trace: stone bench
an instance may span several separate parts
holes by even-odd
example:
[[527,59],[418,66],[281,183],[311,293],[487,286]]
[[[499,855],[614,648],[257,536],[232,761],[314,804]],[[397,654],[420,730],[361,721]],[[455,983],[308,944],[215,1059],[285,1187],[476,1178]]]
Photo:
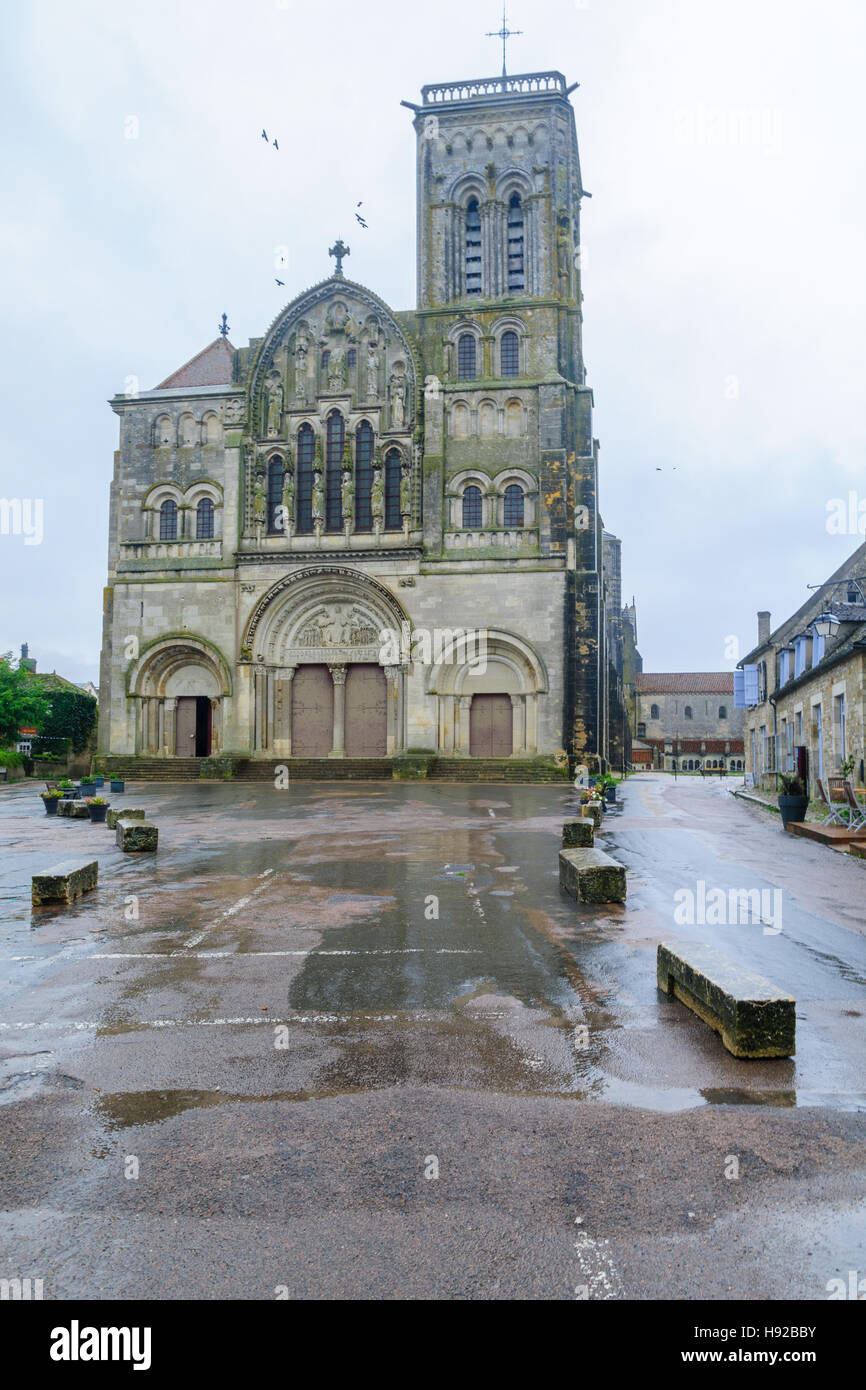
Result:
[[109,829],[114,830],[119,819],[123,818],[141,821],[146,820],[146,811],[141,808],[128,808],[124,807],[119,809],[109,809],[107,813],[106,822]]
[[565,821],[562,828],[562,844],[563,848],[574,847],[593,848],[595,828],[592,820],[582,818]]
[[59,902],[70,903],[79,896],[96,888],[98,873],[98,861],[81,861],[69,860],[57,864],[45,872],[32,876],[31,896],[33,905],[38,907],[44,903]]
[[158,829],[155,825],[145,820],[134,820],[128,821],[122,817],[116,823],[116,845],[126,852],[137,852],[156,851],[158,846]]
[[581,814],[582,818],[589,820],[593,823],[595,829],[601,829],[604,811],[602,803],[586,803],[581,806]]
[[86,799],[76,799],[66,802],[69,808],[65,814],[69,817],[89,820],[89,810]]
[[657,957],[658,988],[679,999],[720,1035],[726,1049],[738,1058],[789,1057],[795,1054],[795,999],[762,977],[748,970],[707,944],[685,942],[659,943]]
[[559,851],[559,878],[561,887],[580,902],[599,903],[622,902],[626,900],[626,869],[602,850],[594,848],[568,848]]

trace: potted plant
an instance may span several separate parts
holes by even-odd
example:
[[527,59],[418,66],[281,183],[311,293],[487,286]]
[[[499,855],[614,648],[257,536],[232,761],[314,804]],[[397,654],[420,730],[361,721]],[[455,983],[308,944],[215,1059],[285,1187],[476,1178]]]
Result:
[[800,777],[794,774],[779,774],[780,789],[778,799],[778,804],[781,815],[783,827],[793,822],[801,822],[805,820],[809,800],[802,781]]
[[80,782],[81,796],[86,798],[94,794],[96,790],[96,783],[94,778],[89,775],[81,776]]
[[58,803],[63,794],[59,788],[51,788],[40,794],[44,805],[46,815],[57,815]]
[[104,798],[96,796],[87,798],[87,804],[91,822],[94,823],[105,823],[110,803]]
[[75,795],[75,784],[70,778],[62,778],[58,784],[63,797],[67,799],[73,799]]
[[125,786],[124,779],[117,777],[111,777],[110,782],[110,791],[113,793],[123,793],[125,790]]
[[100,774],[93,774],[92,779],[97,789],[100,790],[104,787],[105,781],[104,777]]

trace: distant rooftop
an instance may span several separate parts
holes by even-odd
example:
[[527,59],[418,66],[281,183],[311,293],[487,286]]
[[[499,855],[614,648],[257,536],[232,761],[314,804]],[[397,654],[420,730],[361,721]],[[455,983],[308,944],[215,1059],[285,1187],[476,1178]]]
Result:
[[234,349],[225,336],[220,336],[161,383],[154,389],[185,388],[231,385],[232,381]]
[[637,673],[636,678],[636,692],[643,693],[733,694],[733,672],[699,673]]
[[538,73],[521,74],[426,85],[422,89],[422,99],[424,106],[438,106],[460,102],[483,101],[498,97],[510,98],[548,94],[565,96],[579,84],[569,87],[563,74],[556,71]]

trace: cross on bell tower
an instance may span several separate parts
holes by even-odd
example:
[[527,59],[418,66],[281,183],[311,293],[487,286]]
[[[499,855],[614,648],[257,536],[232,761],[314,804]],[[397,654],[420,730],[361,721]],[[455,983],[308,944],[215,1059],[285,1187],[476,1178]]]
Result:
[[503,56],[502,76],[506,77],[506,42],[508,37],[522,35],[523,31],[512,31],[508,29],[507,25],[505,4],[503,5],[502,28],[498,31],[488,31],[486,36],[500,38],[502,42]]

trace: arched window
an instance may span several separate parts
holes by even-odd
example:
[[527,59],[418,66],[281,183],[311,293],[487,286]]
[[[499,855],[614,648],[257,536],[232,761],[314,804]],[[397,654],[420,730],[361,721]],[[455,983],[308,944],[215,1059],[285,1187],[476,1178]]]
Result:
[[371,505],[371,491],[373,476],[372,464],[374,444],[374,433],[368,421],[361,421],[356,432],[355,501],[355,530],[360,531],[371,531],[373,524]]
[[514,193],[510,198],[508,212],[508,290],[523,290],[525,285],[524,270],[524,222],[520,194]]
[[684,718],[691,720],[693,716],[692,707],[687,704],[684,709]]
[[321,364],[322,372],[326,374],[330,356],[330,349],[323,349],[321,353]]
[[400,498],[401,455],[397,449],[392,449],[387,452],[385,463],[385,530],[397,530],[401,529]]
[[718,717],[721,720],[727,719],[727,709],[725,705],[719,706]]
[[474,379],[476,375],[476,339],[472,333],[462,333],[458,339],[458,379]]
[[480,488],[475,485],[469,485],[464,489],[462,503],[462,521],[464,529],[479,529],[482,525],[482,496]]
[[282,532],[278,510],[282,504],[282,496],[284,473],[282,458],[276,456],[271,459],[268,466],[267,511],[267,527],[269,535]]
[[658,704],[652,704],[651,707],[650,716],[651,720],[657,721],[660,717],[660,712]]
[[345,427],[342,415],[337,411],[332,411],[327,420],[327,431],[325,473],[325,490],[326,494],[325,513],[325,529],[332,532],[342,530],[342,504],[341,493],[342,475],[341,468],[345,434]]
[[297,531],[301,534],[310,534],[313,530],[312,507],[313,466],[315,455],[315,435],[311,426],[305,422],[298,431],[297,463]]
[[644,723],[638,722],[637,727],[637,738],[644,738],[646,733],[646,727]]
[[465,235],[465,289],[467,295],[480,295],[482,290],[481,229],[478,199],[472,198],[468,205],[466,214]]
[[348,349],[347,354],[347,368],[352,369],[356,368],[357,354],[357,350],[353,347]]
[[162,503],[160,510],[160,540],[177,540],[177,504],[173,499],[169,498]]
[[197,503],[196,516],[196,539],[212,539],[214,535],[214,503],[209,497],[204,497]]
[[523,490],[518,484],[510,484],[505,488],[504,499],[504,509],[503,518],[505,527],[522,527],[524,523],[524,495]]
[[509,330],[502,335],[500,346],[500,372],[503,377],[519,375],[519,340],[516,332]]

